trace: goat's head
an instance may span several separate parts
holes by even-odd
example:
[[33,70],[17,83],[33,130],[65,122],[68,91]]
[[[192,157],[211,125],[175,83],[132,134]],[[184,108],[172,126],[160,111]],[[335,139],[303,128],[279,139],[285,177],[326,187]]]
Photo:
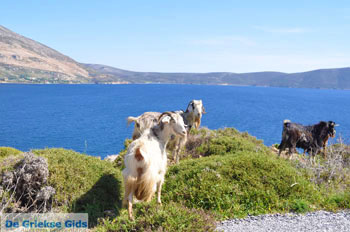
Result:
[[185,136],[187,135],[186,126],[181,115],[173,112],[165,112],[161,114],[158,119],[158,123],[161,123],[163,126],[164,127],[166,126],[170,128],[174,134],[180,135],[181,136]]
[[334,124],[336,123],[332,121],[328,121],[328,135],[331,137],[335,137],[336,133],[335,127],[340,125],[336,124]]
[[193,112],[195,116],[201,118],[199,117],[203,116],[201,115],[206,113],[205,110],[205,109],[203,105],[202,100],[192,100],[188,105],[188,106],[186,111]]

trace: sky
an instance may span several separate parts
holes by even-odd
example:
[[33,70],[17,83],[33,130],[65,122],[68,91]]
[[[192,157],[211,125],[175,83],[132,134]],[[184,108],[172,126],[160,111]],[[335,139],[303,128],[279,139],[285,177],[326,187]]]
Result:
[[350,0],[332,0],[276,1],[248,0],[244,1],[208,0],[178,0],[174,1],[158,0],[141,1],[137,0],[122,1],[88,0],[32,0],[26,1],[0,0],[0,25],[20,34],[42,43],[82,63],[102,64],[133,71],[178,72],[233,72],[237,73],[265,71],[298,72],[327,68],[350,67]]

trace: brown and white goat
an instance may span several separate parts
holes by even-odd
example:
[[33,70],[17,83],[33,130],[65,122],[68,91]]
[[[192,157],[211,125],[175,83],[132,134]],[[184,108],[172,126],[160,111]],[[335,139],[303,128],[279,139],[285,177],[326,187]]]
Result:
[[167,166],[167,160],[166,147],[169,140],[173,134],[184,137],[187,133],[183,119],[180,115],[170,112],[164,112],[159,117],[156,124],[143,132],[141,136],[130,144],[124,159],[125,164],[125,168],[122,173],[124,178],[125,192],[123,204],[128,206],[129,219],[133,219],[132,211],[133,197],[140,201],[150,201],[157,189],[157,202],[161,204],[161,190]]

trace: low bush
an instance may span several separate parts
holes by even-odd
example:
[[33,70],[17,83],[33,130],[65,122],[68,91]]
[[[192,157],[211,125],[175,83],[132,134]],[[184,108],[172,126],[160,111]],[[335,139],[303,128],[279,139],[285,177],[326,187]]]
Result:
[[286,161],[264,153],[246,152],[240,151],[236,153],[227,154],[224,156],[215,156],[203,158],[196,160],[188,160],[169,168],[166,178],[164,189],[164,200],[177,202],[191,208],[203,209],[215,213],[219,219],[225,218],[240,217],[250,214],[254,215],[268,213],[295,211],[295,200],[302,200],[320,206],[322,199],[320,193],[316,190],[315,185],[306,179],[303,174],[293,167]]
[[192,130],[188,137],[188,141],[182,155],[184,157],[198,158],[199,157],[217,155],[224,155],[232,153],[241,151],[252,152],[261,152],[265,153],[269,150],[264,146],[262,141],[255,138],[251,136],[245,132],[242,133],[233,128],[228,128],[216,130],[210,130],[206,128],[203,128],[198,130]]
[[345,191],[341,193],[335,193],[331,195],[330,194],[325,202],[324,207],[325,209],[334,211],[340,209],[349,209],[350,207],[350,192],[346,191]]
[[8,147],[0,147],[0,160],[8,156],[14,156],[19,154],[22,153],[22,152],[14,148]]
[[134,211],[135,221],[128,220],[128,215],[126,210],[122,211],[120,216],[114,219],[105,219],[101,220],[95,231],[102,231],[100,232],[109,231],[123,231],[127,232],[132,231],[184,231],[214,231],[215,227],[215,222],[212,216],[209,215],[202,210],[186,208],[180,204],[177,204],[173,202],[169,202],[162,206],[158,205],[154,200],[150,203],[142,203],[134,205]]
[[306,201],[302,199],[296,199],[292,201],[291,206],[291,211],[297,213],[305,213],[309,211],[310,211],[309,203]]
[[323,193],[325,195],[339,194],[340,193],[347,192],[350,188],[350,147],[341,143],[327,147],[327,158],[325,159],[320,155],[317,156],[316,163],[312,163],[308,160],[300,161],[293,163],[297,168],[304,170],[307,174],[310,181],[316,184]]

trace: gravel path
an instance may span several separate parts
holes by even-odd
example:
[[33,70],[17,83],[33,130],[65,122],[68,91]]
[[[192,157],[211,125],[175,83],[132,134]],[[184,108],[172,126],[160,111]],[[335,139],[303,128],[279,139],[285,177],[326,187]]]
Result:
[[218,231],[233,232],[278,232],[300,232],[304,231],[321,232],[350,232],[350,211],[343,211],[335,213],[323,211],[319,211],[315,212],[304,214],[293,214],[292,213],[286,214],[263,215],[257,216],[249,216],[243,219],[234,219],[225,221],[218,223],[217,227]]

